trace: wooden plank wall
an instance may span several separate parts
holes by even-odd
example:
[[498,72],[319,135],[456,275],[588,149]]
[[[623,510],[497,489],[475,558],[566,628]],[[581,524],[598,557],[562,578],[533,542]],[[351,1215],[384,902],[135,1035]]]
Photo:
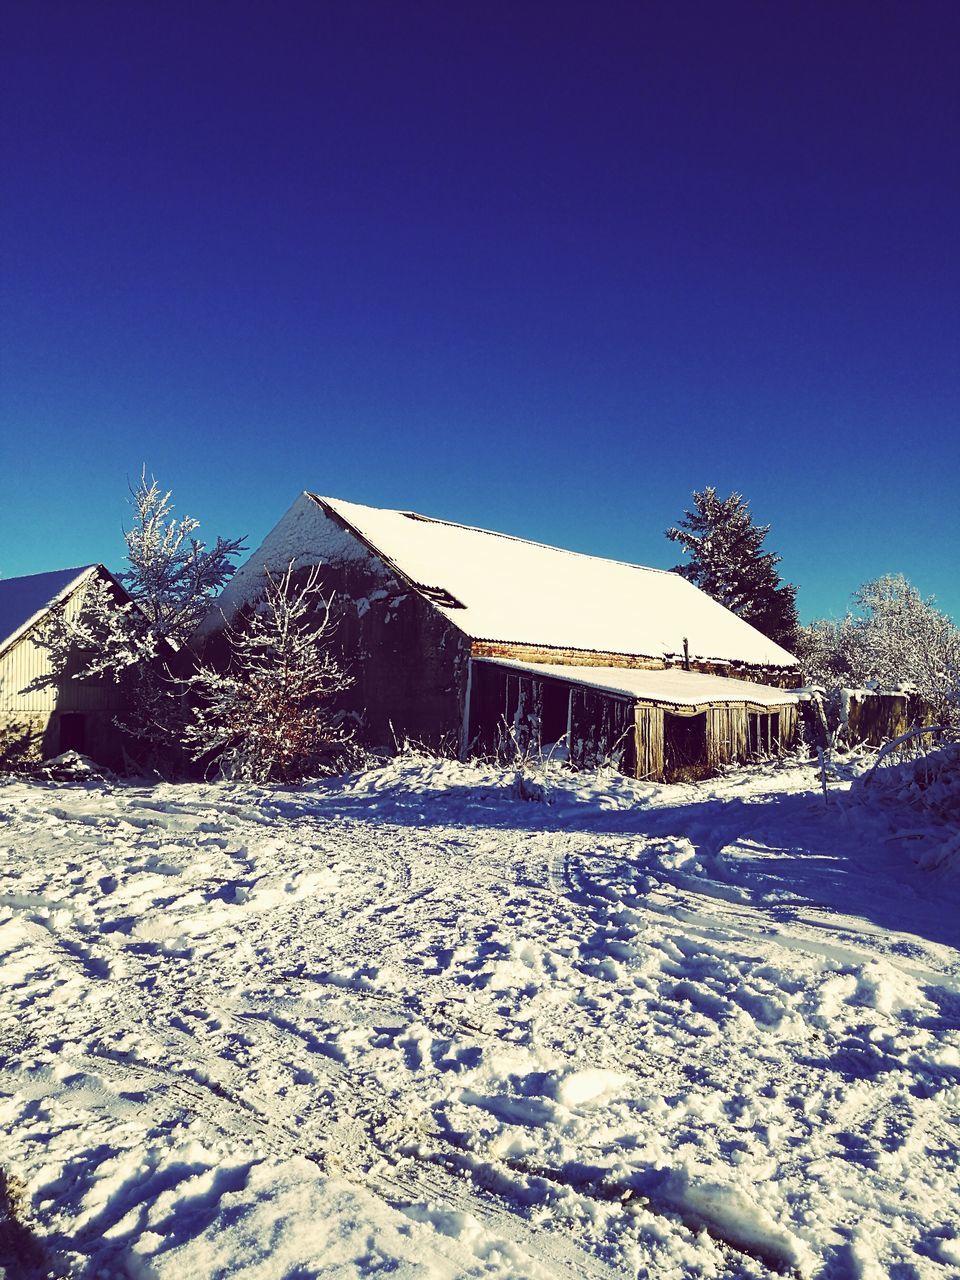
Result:
[[[122,759],[121,736],[112,720],[125,707],[121,687],[107,678],[79,680],[70,677],[79,667],[80,655],[73,655],[65,673],[57,683],[31,692],[22,692],[35,678],[51,674],[48,650],[33,644],[32,632],[27,632],[0,659],[0,760],[9,766],[54,755],[60,750],[60,718],[65,714],[81,714],[83,718],[84,750],[102,763],[118,767]],[[82,604],[83,590],[77,590],[66,603],[67,618],[75,618]]]
[[[780,751],[789,750],[796,742],[798,722],[797,708],[793,703],[771,708],[749,708],[741,703],[693,708],[666,708],[666,714],[692,715],[705,711],[707,716],[705,765],[714,770],[723,765],[749,761],[750,757],[748,742],[748,713],[760,710],[763,714],[778,713],[780,717]],[[665,762],[664,721],[665,709],[662,705],[638,703],[635,708],[635,736],[636,776],[641,779],[660,780],[664,778]]]
[[748,718],[750,714],[779,715],[779,753],[790,750],[796,742],[798,721],[798,711],[794,703],[771,707],[757,707],[740,704],[708,708],[707,735],[708,762],[713,769],[721,765],[747,761],[751,758],[748,741]]
[[780,739],[781,751],[791,750],[797,743],[800,717],[798,704],[793,703],[779,708],[780,714]]
[[[471,656],[495,659],[509,659],[538,664],[611,667],[615,668],[652,670],[679,669],[685,665],[681,655],[645,656],[608,652],[533,645],[515,642],[497,642],[485,640],[472,640]],[[689,670],[702,673],[736,678],[784,688],[795,686],[800,677],[797,667],[765,667],[733,662],[713,661],[691,657],[687,665]]]
[[662,669],[667,665],[662,658],[634,656],[608,652],[579,650],[515,643],[474,640],[471,648],[472,656],[495,659],[499,658],[533,663],[582,666],[598,666],[622,668],[656,670]]
[[931,709],[919,695],[865,691],[850,693],[847,708],[846,734],[848,742],[852,745],[860,743],[877,746],[904,733],[913,726],[932,723]]
[[571,761],[582,769],[613,762],[629,776],[650,780],[663,780],[665,771],[665,713],[684,716],[707,715],[705,770],[749,759],[748,713],[758,711],[779,713],[781,749],[792,747],[796,737],[797,713],[794,704],[771,708],[748,707],[742,704],[696,707],[666,707],[662,704],[634,702],[627,698],[547,677],[541,681],[527,674],[485,663],[476,663],[473,669],[469,734],[473,751],[482,754],[498,754],[510,736],[524,749],[536,749],[538,731],[545,709],[545,696],[548,688],[569,689],[571,701]]
[[747,758],[747,709],[743,704],[712,706],[707,710],[707,763],[711,768]]
[[[34,644],[31,637],[34,632],[27,632],[0,659],[0,712],[18,717],[48,715],[54,711],[99,711],[118,710],[123,704],[117,685],[108,679],[76,680],[71,678],[71,670],[77,670],[77,662],[73,661],[62,679],[56,684],[28,693],[21,692],[35,678],[48,675],[51,670],[48,651]],[[73,620],[81,608],[83,591],[76,591],[66,604],[66,616]]]
[[636,763],[635,776],[641,779],[658,780],[662,778],[664,767],[664,717],[662,705],[636,703],[635,708],[635,753]]

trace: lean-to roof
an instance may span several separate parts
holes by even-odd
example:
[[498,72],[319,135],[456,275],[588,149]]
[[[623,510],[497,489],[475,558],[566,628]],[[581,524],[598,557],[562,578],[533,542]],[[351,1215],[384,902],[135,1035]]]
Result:
[[474,662],[508,668],[538,679],[550,677],[641,701],[684,707],[726,704],[749,704],[761,707],[775,707],[798,703],[797,692],[733,678],[709,675],[677,668],[650,670],[577,665],[543,664],[501,659],[480,659]]

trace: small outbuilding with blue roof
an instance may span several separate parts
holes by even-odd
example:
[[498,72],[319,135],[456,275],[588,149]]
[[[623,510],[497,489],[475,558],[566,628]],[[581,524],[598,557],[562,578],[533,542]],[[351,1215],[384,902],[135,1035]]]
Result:
[[119,765],[122,757],[122,735],[113,721],[124,706],[120,686],[107,678],[77,679],[69,668],[55,681],[39,688],[35,682],[52,673],[48,651],[34,641],[53,609],[63,608],[69,618],[79,613],[87,587],[97,578],[108,581],[120,600],[130,599],[124,589],[102,565],[96,564],[0,580],[0,763],[12,763],[49,758],[73,749],[105,765]]

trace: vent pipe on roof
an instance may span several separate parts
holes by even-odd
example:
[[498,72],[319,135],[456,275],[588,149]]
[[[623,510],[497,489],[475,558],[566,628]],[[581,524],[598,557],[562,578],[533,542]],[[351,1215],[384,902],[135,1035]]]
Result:
[[689,650],[688,637],[683,637],[683,648],[684,662],[683,660],[684,669],[688,671],[690,670]]

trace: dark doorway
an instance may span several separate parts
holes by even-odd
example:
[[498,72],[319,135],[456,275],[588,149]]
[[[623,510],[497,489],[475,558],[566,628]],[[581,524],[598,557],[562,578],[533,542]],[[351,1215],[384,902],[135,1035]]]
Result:
[[689,780],[705,776],[708,771],[706,740],[706,713],[684,716],[664,713],[664,770],[667,780]]
[[548,749],[558,742],[566,739],[569,715],[569,688],[557,682],[546,680],[542,683],[540,717],[540,744],[542,749]]
[[83,754],[85,747],[85,732],[84,715],[77,713],[62,713],[59,718],[59,754],[72,750]]

